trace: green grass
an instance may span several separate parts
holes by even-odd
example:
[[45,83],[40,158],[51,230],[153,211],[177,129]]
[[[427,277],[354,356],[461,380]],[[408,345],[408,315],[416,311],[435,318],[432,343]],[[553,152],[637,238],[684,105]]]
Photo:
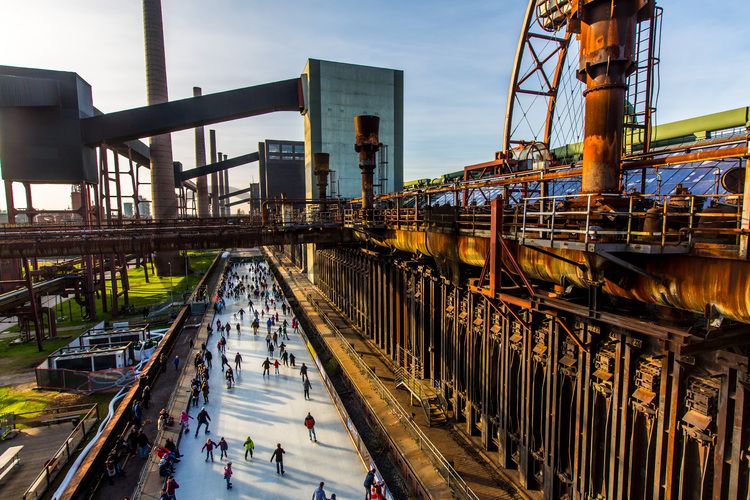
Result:
[[40,412],[50,404],[54,398],[54,394],[46,391],[19,390],[9,387],[0,387],[0,414],[9,413],[15,413]]
[[39,352],[35,342],[17,343],[11,343],[11,339],[0,340],[0,366],[2,366],[2,375],[8,375],[33,369],[45,359],[49,353],[69,343],[71,339],[67,336],[43,341],[44,351]]

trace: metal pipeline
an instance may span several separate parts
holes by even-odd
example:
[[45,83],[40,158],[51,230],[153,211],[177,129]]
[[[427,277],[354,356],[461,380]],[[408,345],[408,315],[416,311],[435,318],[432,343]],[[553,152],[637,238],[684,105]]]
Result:
[[359,155],[359,166],[361,170],[362,180],[362,210],[368,210],[373,208],[374,190],[374,184],[373,180],[376,163],[376,153],[380,149],[381,145],[379,141],[379,117],[370,115],[359,115],[354,117],[355,133],[356,139],[355,146],[355,150]]
[[327,194],[328,178],[330,170],[329,163],[329,153],[316,153],[313,155],[314,173],[316,177],[318,190],[318,198],[322,200],[327,199]]
[[625,101],[627,86],[627,76],[634,69],[634,39],[638,12],[642,7],[640,0],[595,0],[579,4],[577,14],[580,20],[580,68],[577,77],[587,85],[584,92],[585,110],[582,193],[604,193],[619,192],[620,164],[621,160]]
[[[661,306],[671,307],[703,314],[708,306],[714,306],[719,314],[736,321],[750,324],[750,261],[715,259],[683,255],[645,256],[634,263],[641,269],[661,279],[658,281],[626,270],[598,255],[574,250],[545,249],[546,254],[508,240],[508,245],[516,260],[527,277],[558,284],[570,284],[584,288],[596,283],[601,284],[604,292],[611,295]],[[381,238],[374,238],[371,234],[366,237],[371,243],[405,252],[432,256],[438,264],[452,261],[482,268],[489,253],[489,238],[425,231],[388,230]],[[357,237],[364,238],[363,233],[357,233]],[[562,258],[553,257],[550,252]]]

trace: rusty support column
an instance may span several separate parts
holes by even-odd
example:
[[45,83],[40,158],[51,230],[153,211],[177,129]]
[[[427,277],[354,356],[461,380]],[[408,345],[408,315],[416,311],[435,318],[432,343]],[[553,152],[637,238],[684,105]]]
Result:
[[493,295],[500,291],[502,271],[502,248],[499,240],[502,236],[503,206],[503,198],[499,196],[491,201],[490,242],[489,265],[489,277],[490,289]]
[[359,115],[354,117],[356,141],[355,146],[355,151],[359,153],[359,168],[361,169],[362,181],[362,209],[366,211],[373,208],[374,191],[373,180],[374,172],[376,165],[376,154],[381,145],[379,141],[379,117],[370,115]]
[[[210,217],[208,190],[208,183],[207,176],[203,175],[196,179],[197,195],[197,209],[199,218]],[[196,167],[204,166],[206,163],[206,153],[205,146],[204,127],[195,127],[194,135],[195,137],[195,157]],[[197,97],[202,95],[202,91],[200,87],[193,87],[193,96]]]
[[634,70],[634,40],[638,10],[643,2],[636,0],[596,0],[579,4],[578,13],[580,24],[580,66],[578,78],[586,84],[585,96],[585,120],[582,189],[582,193],[611,193],[620,191],[620,166],[624,125],[625,96],[627,89],[627,76]]
[[[168,93],[161,4],[161,0],[143,0],[143,6],[146,70],[148,104],[153,105],[168,102]],[[175,194],[175,184],[171,137],[168,133],[150,138],[152,210],[154,220],[176,219],[178,215],[177,198]],[[175,251],[159,252],[156,256],[157,274],[164,275],[171,272],[181,276],[184,272],[183,261]]]
[[[211,202],[211,213],[212,217],[219,217],[219,176],[217,172],[213,172],[211,175],[211,183],[210,188],[211,192],[210,196]],[[209,131],[210,155],[212,164],[217,162],[217,157],[216,134],[215,130],[211,129]]]
[[39,351],[43,351],[42,336],[43,335],[42,328],[41,317],[36,295],[33,288],[33,283],[28,258],[23,258],[23,264],[25,275],[26,284],[28,289],[30,306],[32,313],[34,323],[36,343]]
[[323,200],[327,199],[327,194],[328,178],[330,170],[329,165],[329,153],[316,153],[313,155],[314,173],[316,177],[318,190],[318,199]]

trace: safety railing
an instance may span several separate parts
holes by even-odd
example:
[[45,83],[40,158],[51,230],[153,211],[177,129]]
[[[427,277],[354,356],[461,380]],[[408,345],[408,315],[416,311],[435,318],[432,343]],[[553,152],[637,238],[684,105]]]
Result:
[[690,247],[697,240],[719,240],[724,243],[735,244],[743,232],[740,228],[741,205],[741,195],[726,194],[718,195],[703,195],[677,194],[656,196],[636,194],[624,196],[614,195],[570,195],[524,198],[522,204],[516,206],[511,216],[504,219],[503,235],[524,242],[528,240],[545,241],[550,247],[557,241],[587,243],[612,242],[631,244],[645,244],[661,246],[681,246]]
[[95,425],[99,420],[98,407],[96,403],[87,407],[90,408],[85,413],[81,412],[82,416],[77,424],[65,441],[50,459],[46,462],[44,467],[30,485],[23,496],[23,500],[29,500],[42,498],[49,487],[57,476],[76,453],[80,444],[84,441],[88,432],[95,429]]
[[[354,349],[335,325],[320,308],[312,294],[307,293],[307,298],[337,338],[349,357],[353,360],[362,374],[366,376],[379,396],[391,410],[391,412],[410,435],[417,445],[425,454],[436,470],[446,481],[459,499],[478,500],[478,496],[470,488],[437,448],[413,421],[410,414],[406,412],[396,398],[383,384],[377,376]],[[375,412],[370,406],[370,412]]]

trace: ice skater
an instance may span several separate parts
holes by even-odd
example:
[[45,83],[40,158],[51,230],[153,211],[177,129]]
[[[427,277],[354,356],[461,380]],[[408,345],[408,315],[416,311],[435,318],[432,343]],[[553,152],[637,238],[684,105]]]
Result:
[[228,457],[227,450],[228,452],[228,444],[223,436],[222,436],[219,441],[218,446],[220,450],[220,460],[221,460]]
[[303,362],[301,367],[300,370],[300,374],[303,380],[307,379],[308,377],[308,369],[304,362]]
[[280,443],[277,443],[277,448],[275,449],[269,462],[272,462],[275,457],[276,463],[277,474],[284,475],[283,458],[283,454],[285,454],[285,450],[282,448]]
[[204,406],[197,415],[197,423],[198,423],[195,434],[196,438],[201,427],[201,426],[205,425],[205,434],[209,434],[209,423],[211,419]]
[[304,424],[307,429],[309,434],[310,440],[317,443],[317,439],[315,429],[315,420],[309,411],[304,420]]
[[309,378],[305,378],[303,383],[304,397],[307,400],[311,399],[309,393],[309,392],[312,387]]
[[242,356],[241,355],[239,352],[237,352],[234,359],[235,363],[235,368],[237,371],[241,371]]
[[218,445],[209,438],[207,438],[207,439],[203,446],[201,450],[201,452],[206,451],[206,456],[205,461],[209,461],[208,460],[210,456],[212,462],[214,461],[213,450],[216,445]]
[[226,481],[226,488],[228,489],[232,489],[232,485],[231,478],[233,473],[232,466],[232,462],[228,462],[225,467],[224,470],[224,476],[223,476]]
[[267,357],[265,361],[262,362],[263,372],[263,377],[264,377],[268,374],[270,378],[270,366],[271,364],[269,358]]

